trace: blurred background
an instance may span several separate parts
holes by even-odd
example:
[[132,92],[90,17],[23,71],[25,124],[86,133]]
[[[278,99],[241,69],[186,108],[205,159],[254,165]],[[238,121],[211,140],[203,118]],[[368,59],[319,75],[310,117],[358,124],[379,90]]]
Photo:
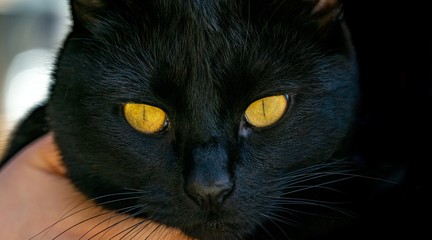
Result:
[[50,70],[58,48],[67,33],[69,29],[70,23],[68,12],[67,0],[0,0],[0,154],[10,131],[19,119],[33,106],[44,100],[46,96],[50,81]]

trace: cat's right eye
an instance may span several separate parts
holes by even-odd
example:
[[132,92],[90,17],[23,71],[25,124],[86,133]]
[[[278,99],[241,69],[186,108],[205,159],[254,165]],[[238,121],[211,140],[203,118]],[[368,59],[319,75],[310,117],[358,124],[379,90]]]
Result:
[[289,104],[289,100],[288,95],[274,95],[276,96],[271,96],[260,99],[256,101],[249,105],[245,112],[245,117],[248,123],[253,126],[258,128],[267,127],[277,122],[283,116],[287,109]]
[[165,130],[169,123],[168,118],[165,112],[161,109],[157,107],[145,104],[135,103],[126,103],[123,107],[123,114],[126,120],[129,124],[131,126],[137,130],[144,133],[151,134],[159,133]]

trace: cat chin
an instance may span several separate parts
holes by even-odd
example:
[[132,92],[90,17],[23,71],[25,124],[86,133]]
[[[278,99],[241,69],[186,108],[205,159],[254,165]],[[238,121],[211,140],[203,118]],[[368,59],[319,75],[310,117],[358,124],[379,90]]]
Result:
[[248,217],[240,218],[227,212],[224,213],[220,212],[218,214],[205,211],[206,213],[202,212],[198,214],[189,213],[180,217],[155,219],[155,221],[159,221],[163,224],[179,229],[187,235],[193,238],[203,240],[221,240],[244,239],[254,233],[257,226],[252,223]]
[[205,240],[217,240],[245,239],[245,237],[252,234],[257,226],[250,222],[248,218],[240,219],[230,214],[218,214],[218,215],[206,212],[206,214],[200,214],[196,215],[192,214],[188,216],[183,216],[180,218],[167,218],[155,219],[155,220],[172,227],[179,229],[190,237]]
[[222,240],[241,239],[245,239],[243,238],[254,230],[248,226],[240,224],[230,224],[214,222],[208,222],[201,225],[189,226],[181,229],[188,235],[195,238],[199,239],[208,240]]

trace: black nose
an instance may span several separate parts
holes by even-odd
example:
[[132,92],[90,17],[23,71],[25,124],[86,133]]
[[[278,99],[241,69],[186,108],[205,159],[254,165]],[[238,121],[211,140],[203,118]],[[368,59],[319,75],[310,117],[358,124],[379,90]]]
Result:
[[229,195],[232,190],[233,186],[228,177],[224,177],[214,182],[210,183],[201,181],[203,179],[190,179],[186,186],[186,191],[191,198],[201,207],[206,210],[213,211],[219,209],[222,205],[227,196]]
[[215,211],[219,209],[227,198],[232,192],[234,184],[228,166],[229,159],[227,148],[220,144],[204,144],[197,146],[193,149],[189,164],[189,170],[185,172],[185,192],[203,209],[210,211]]

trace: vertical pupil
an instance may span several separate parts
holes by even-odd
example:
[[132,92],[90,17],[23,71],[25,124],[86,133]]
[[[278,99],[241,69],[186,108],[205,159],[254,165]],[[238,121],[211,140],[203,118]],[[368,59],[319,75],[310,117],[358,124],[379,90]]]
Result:
[[260,101],[262,102],[262,108],[263,116],[265,117],[266,116],[265,109],[265,100]]
[[143,114],[142,112],[143,116],[141,117],[143,117],[143,121],[147,121],[146,112],[146,106],[143,106]]

